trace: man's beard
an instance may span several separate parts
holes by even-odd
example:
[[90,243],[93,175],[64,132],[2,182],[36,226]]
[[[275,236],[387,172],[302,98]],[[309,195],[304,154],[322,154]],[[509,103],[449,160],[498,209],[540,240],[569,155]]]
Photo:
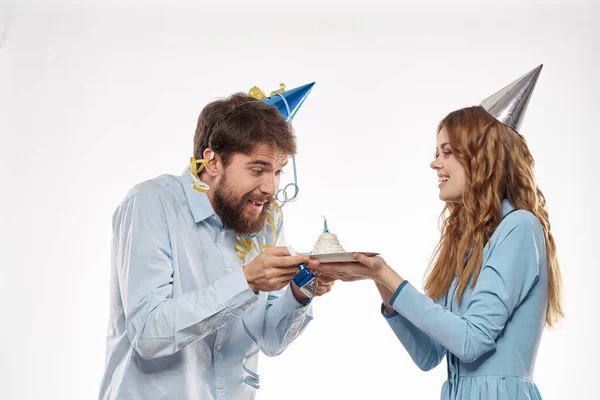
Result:
[[257,233],[265,226],[266,220],[270,207],[270,199],[261,198],[261,201],[266,200],[260,213],[255,219],[250,220],[244,216],[244,210],[250,199],[253,198],[251,193],[246,194],[240,198],[237,199],[224,174],[220,183],[214,187],[214,207],[216,214],[220,217],[224,227],[228,229],[232,229],[239,234],[244,235],[249,235]]

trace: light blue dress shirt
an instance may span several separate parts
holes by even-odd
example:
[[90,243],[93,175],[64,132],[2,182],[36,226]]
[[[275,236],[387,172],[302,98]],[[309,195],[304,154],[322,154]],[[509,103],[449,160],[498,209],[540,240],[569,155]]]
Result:
[[531,212],[515,209],[504,199],[502,206],[505,217],[496,230],[484,250],[482,268],[475,287],[467,286],[460,305],[455,298],[456,280],[452,284],[447,296],[433,301],[404,280],[389,302],[396,312],[390,314],[382,307],[382,312],[390,326],[413,360],[423,370],[430,370],[439,364],[446,355],[447,361],[448,379],[442,387],[441,398],[445,400],[455,399],[470,400],[478,399],[493,400],[538,400],[542,398],[533,380],[535,362],[548,308],[548,281],[547,260],[544,234],[540,223]]
[[[187,170],[180,176],[164,175],[136,186],[130,191],[113,216],[112,264],[109,325],[107,336],[106,365],[99,398],[103,400],[156,400],[177,399],[196,400],[253,399],[256,390],[242,382],[247,374],[242,367],[242,359],[258,348],[244,330],[242,316],[250,330],[259,340],[263,353],[269,356],[278,355],[301,333],[312,318],[311,305],[303,306],[296,301],[289,286],[277,292],[255,294],[249,287],[242,269],[242,261],[236,253],[237,234],[225,228],[215,213],[206,194],[193,190],[191,177]],[[254,239],[254,248],[247,257],[247,263],[259,253],[260,245],[272,245],[273,228],[269,224]],[[278,233],[277,246],[285,245],[282,220],[276,222]],[[252,371],[257,371],[257,354],[245,363]]]

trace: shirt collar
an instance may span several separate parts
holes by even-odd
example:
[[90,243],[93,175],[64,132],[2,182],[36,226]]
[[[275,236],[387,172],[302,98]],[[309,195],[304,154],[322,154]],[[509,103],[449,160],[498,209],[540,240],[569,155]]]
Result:
[[503,217],[505,216],[514,209],[514,207],[507,199],[503,199],[502,204],[502,213]]
[[181,175],[181,179],[186,197],[196,224],[208,218],[216,215],[211,203],[206,193],[200,192],[192,188],[192,178],[188,166]]

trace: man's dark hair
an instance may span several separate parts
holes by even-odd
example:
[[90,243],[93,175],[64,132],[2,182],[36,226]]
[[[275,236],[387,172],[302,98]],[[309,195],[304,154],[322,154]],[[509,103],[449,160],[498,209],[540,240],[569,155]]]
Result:
[[256,144],[267,144],[290,155],[294,155],[296,151],[296,142],[293,130],[276,108],[268,105],[243,93],[236,93],[227,98],[214,101],[205,106],[199,117],[194,138],[194,157],[202,160],[205,149],[210,148],[220,155],[225,167],[234,153],[240,153],[249,154]]

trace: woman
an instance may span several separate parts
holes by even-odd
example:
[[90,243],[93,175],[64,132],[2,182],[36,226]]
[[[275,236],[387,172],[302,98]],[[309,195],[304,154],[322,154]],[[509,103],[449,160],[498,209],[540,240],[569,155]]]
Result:
[[382,312],[390,326],[413,360],[423,370],[430,370],[439,364],[446,354],[448,366],[448,380],[442,388],[442,399],[542,399],[532,379],[535,360],[544,325],[551,326],[562,317],[560,297],[561,278],[543,194],[536,185],[533,172],[533,160],[523,136],[495,118],[481,106],[456,110],[442,120],[438,127],[436,156],[431,165],[439,177],[439,196],[445,203],[441,238],[424,286],[426,296],[420,293],[389,266],[383,258],[354,254],[357,263],[343,264],[321,264],[317,269],[320,273],[345,280],[368,278],[374,280],[383,300]]

